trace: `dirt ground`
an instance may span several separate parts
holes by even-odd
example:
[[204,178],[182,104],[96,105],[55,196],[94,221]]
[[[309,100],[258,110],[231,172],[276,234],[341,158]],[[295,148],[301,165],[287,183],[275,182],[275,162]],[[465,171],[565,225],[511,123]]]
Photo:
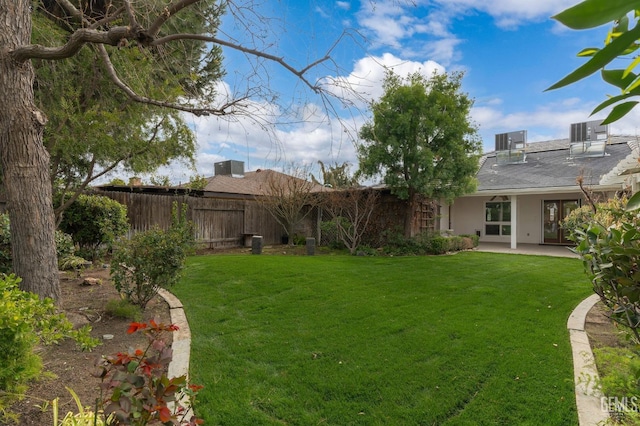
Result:
[[624,345],[624,332],[614,324],[612,320],[607,317],[606,313],[606,309],[603,303],[599,302],[588,312],[585,324],[585,330],[589,338],[592,348],[609,347],[619,347]]
[[[65,341],[58,345],[39,348],[39,353],[43,360],[45,374],[42,379],[34,383],[27,392],[27,397],[12,407],[12,411],[20,415],[19,425],[32,426],[53,425],[51,407],[45,410],[46,402],[59,397],[59,417],[61,418],[69,411],[78,412],[75,403],[65,387],[71,388],[80,398],[84,406],[93,406],[99,394],[100,379],[90,375],[95,369],[95,360],[103,355],[110,355],[126,350],[130,347],[143,347],[148,340],[140,333],[126,334],[131,320],[113,317],[105,312],[105,306],[108,301],[119,297],[109,278],[109,269],[98,267],[85,270],[79,279],[74,273],[61,274],[61,288],[62,292],[61,305],[67,316],[75,325],[89,324],[92,328],[91,335],[103,343],[91,352],[82,352],[73,341]],[[156,297],[148,305],[143,317],[145,321],[155,318],[167,324],[170,323],[169,307],[163,299]],[[99,278],[102,284],[83,285],[84,278]],[[113,339],[108,339],[106,335],[113,335]]]

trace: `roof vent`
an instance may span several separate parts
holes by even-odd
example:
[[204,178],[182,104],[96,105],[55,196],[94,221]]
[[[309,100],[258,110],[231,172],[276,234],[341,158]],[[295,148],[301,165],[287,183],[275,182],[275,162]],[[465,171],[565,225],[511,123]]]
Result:
[[570,157],[600,157],[605,155],[605,149],[608,136],[608,125],[602,125],[602,120],[591,121],[571,124],[570,129]]
[[498,164],[509,164],[524,163],[526,160],[526,147],[527,131],[525,130],[504,133],[495,135],[495,146],[497,161]]
[[215,176],[223,175],[227,176],[240,177],[244,177],[244,162],[240,161],[232,160],[226,160],[228,161],[218,162],[214,164],[214,172]]

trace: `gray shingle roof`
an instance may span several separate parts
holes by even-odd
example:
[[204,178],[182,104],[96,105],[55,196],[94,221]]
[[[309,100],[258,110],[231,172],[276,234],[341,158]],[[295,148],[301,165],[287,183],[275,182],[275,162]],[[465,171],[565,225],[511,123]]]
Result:
[[567,187],[576,187],[576,180],[579,175],[584,176],[584,184],[594,187],[598,185],[602,176],[608,173],[632,152],[629,142],[633,141],[636,137],[624,136],[610,136],[606,148],[604,157],[577,157],[571,158],[569,154],[569,139],[564,139],[532,143],[528,144],[526,148],[527,157],[525,163],[513,164],[497,164],[496,152],[490,152],[484,155],[484,160],[477,175],[478,183],[478,192],[483,191],[521,189],[537,189]]

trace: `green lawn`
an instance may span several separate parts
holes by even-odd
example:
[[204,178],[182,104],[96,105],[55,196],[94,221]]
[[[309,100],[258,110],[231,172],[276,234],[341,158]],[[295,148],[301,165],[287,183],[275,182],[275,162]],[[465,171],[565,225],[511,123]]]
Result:
[[198,397],[195,410],[210,425],[427,425],[438,424],[577,425],[570,344],[565,324],[569,314],[580,301],[592,292],[578,259],[466,252],[451,256],[423,257],[281,256],[222,255],[190,258],[183,281],[172,289],[184,304],[192,332],[191,367],[192,382],[205,385]]

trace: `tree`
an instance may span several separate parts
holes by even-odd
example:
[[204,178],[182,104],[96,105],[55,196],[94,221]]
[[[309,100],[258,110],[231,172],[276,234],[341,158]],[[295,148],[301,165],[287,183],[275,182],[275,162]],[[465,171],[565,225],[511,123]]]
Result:
[[[49,120],[44,135],[44,144],[51,157],[51,174],[54,190],[71,198],[61,198],[55,206],[56,223],[60,223],[62,213],[89,184],[118,166],[122,171],[134,174],[149,173],[175,159],[184,159],[189,165],[194,166],[195,140],[193,134],[177,111],[128,101],[126,93],[111,89],[112,83],[100,64],[101,60],[95,49],[81,49],[75,56],[65,61],[34,60],[34,66],[36,71],[35,94],[37,106],[46,113]],[[111,53],[111,59],[130,79],[130,85],[154,98],[175,99],[185,93],[180,87],[185,75],[194,69],[193,78],[213,80],[220,77],[220,53],[216,52],[213,70],[198,71],[203,47],[176,45],[159,51],[123,48]],[[36,9],[32,39],[34,43],[62,44],[75,28],[64,13],[45,3],[42,7]],[[162,69],[167,71],[162,85],[148,85],[147,81],[137,76],[159,74]],[[194,29],[201,30],[205,25],[202,15],[191,13],[187,18]],[[166,58],[180,58],[180,68]],[[215,20],[220,11],[213,9],[211,20]]]
[[358,148],[360,164],[359,174],[371,178],[382,172],[384,182],[397,197],[407,201],[404,229],[406,238],[414,235],[414,211],[421,198],[450,200],[475,189],[475,174],[478,168],[478,156],[482,149],[476,130],[468,115],[473,102],[466,94],[460,92],[462,73],[434,74],[428,78],[419,73],[412,74],[404,79],[389,71],[383,84],[384,93],[380,100],[371,104],[373,120],[360,128],[360,137],[365,141]]
[[[215,62],[214,51],[223,46],[281,65],[316,93],[323,91],[305,76],[315,66],[330,60],[330,54],[297,70],[280,57],[217,37],[214,30],[217,26],[216,19],[209,20],[209,13],[222,5],[210,0],[116,0],[109,2],[90,0],[75,2],[68,0],[0,0],[0,104],[4,107],[0,113],[0,165],[2,169],[11,224],[14,271],[23,278],[21,289],[57,299],[60,293],[55,248],[50,157],[42,140],[48,117],[38,108],[34,95],[34,73],[33,60],[59,61],[74,57],[84,49],[91,49],[99,60],[96,64],[111,82],[110,90],[118,90],[126,95],[126,103],[138,102],[149,107],[161,107],[201,115],[233,115],[243,97],[231,99],[221,104],[212,104],[211,85],[189,79],[192,70],[180,63],[179,56],[168,55],[163,57],[168,67],[154,68],[143,79],[135,75],[137,70],[146,71],[144,67],[122,68],[118,58],[127,49],[160,54],[176,43],[187,49],[194,46],[204,49],[202,57]],[[31,43],[33,21],[37,8],[44,8],[53,19],[63,18],[59,23],[70,26],[69,35],[62,43],[53,42],[48,46]],[[171,91],[167,96],[157,96],[153,86],[161,86],[172,75],[171,68],[181,77],[180,92]],[[207,25],[198,33],[191,32],[187,17],[191,14],[202,16]],[[233,3],[223,2],[227,7]]]
[[[640,64],[640,55],[628,60],[622,68],[605,69],[614,61],[632,54],[640,47],[640,0],[586,0],[552,17],[570,28],[579,30],[593,28],[609,23],[613,24],[606,37],[604,47],[587,47],[577,54],[581,57],[591,57],[588,61],[546,90],[551,90],[563,87],[576,82],[600,70],[603,81],[621,91],[619,95],[611,96],[600,104],[592,111],[592,116],[610,106],[615,105],[602,124],[609,124],[623,117],[637,105],[638,101],[628,99],[640,96],[640,75],[633,72]],[[629,25],[629,12],[634,12],[633,17],[635,24],[631,29]]]
[[350,165],[347,161],[340,164],[335,164],[327,166],[321,161],[318,161],[321,169],[322,179],[322,184],[312,174],[312,181],[317,184],[332,188],[346,188],[358,186],[357,177],[350,173]]
[[369,223],[379,197],[379,191],[369,188],[350,187],[352,188],[341,188],[326,194],[326,202],[322,205],[329,214],[337,232],[337,237],[349,250],[351,254],[354,254],[359,246]]
[[[261,171],[260,173],[265,173],[266,177],[263,182],[260,189],[260,195],[256,197],[256,201],[271,214],[274,219],[282,226],[286,236],[291,237],[294,233],[297,225],[310,214],[317,202],[316,184],[307,180],[309,174],[308,167],[291,165],[287,174],[280,173],[270,170]],[[293,240],[289,238],[290,243],[294,244]]]

